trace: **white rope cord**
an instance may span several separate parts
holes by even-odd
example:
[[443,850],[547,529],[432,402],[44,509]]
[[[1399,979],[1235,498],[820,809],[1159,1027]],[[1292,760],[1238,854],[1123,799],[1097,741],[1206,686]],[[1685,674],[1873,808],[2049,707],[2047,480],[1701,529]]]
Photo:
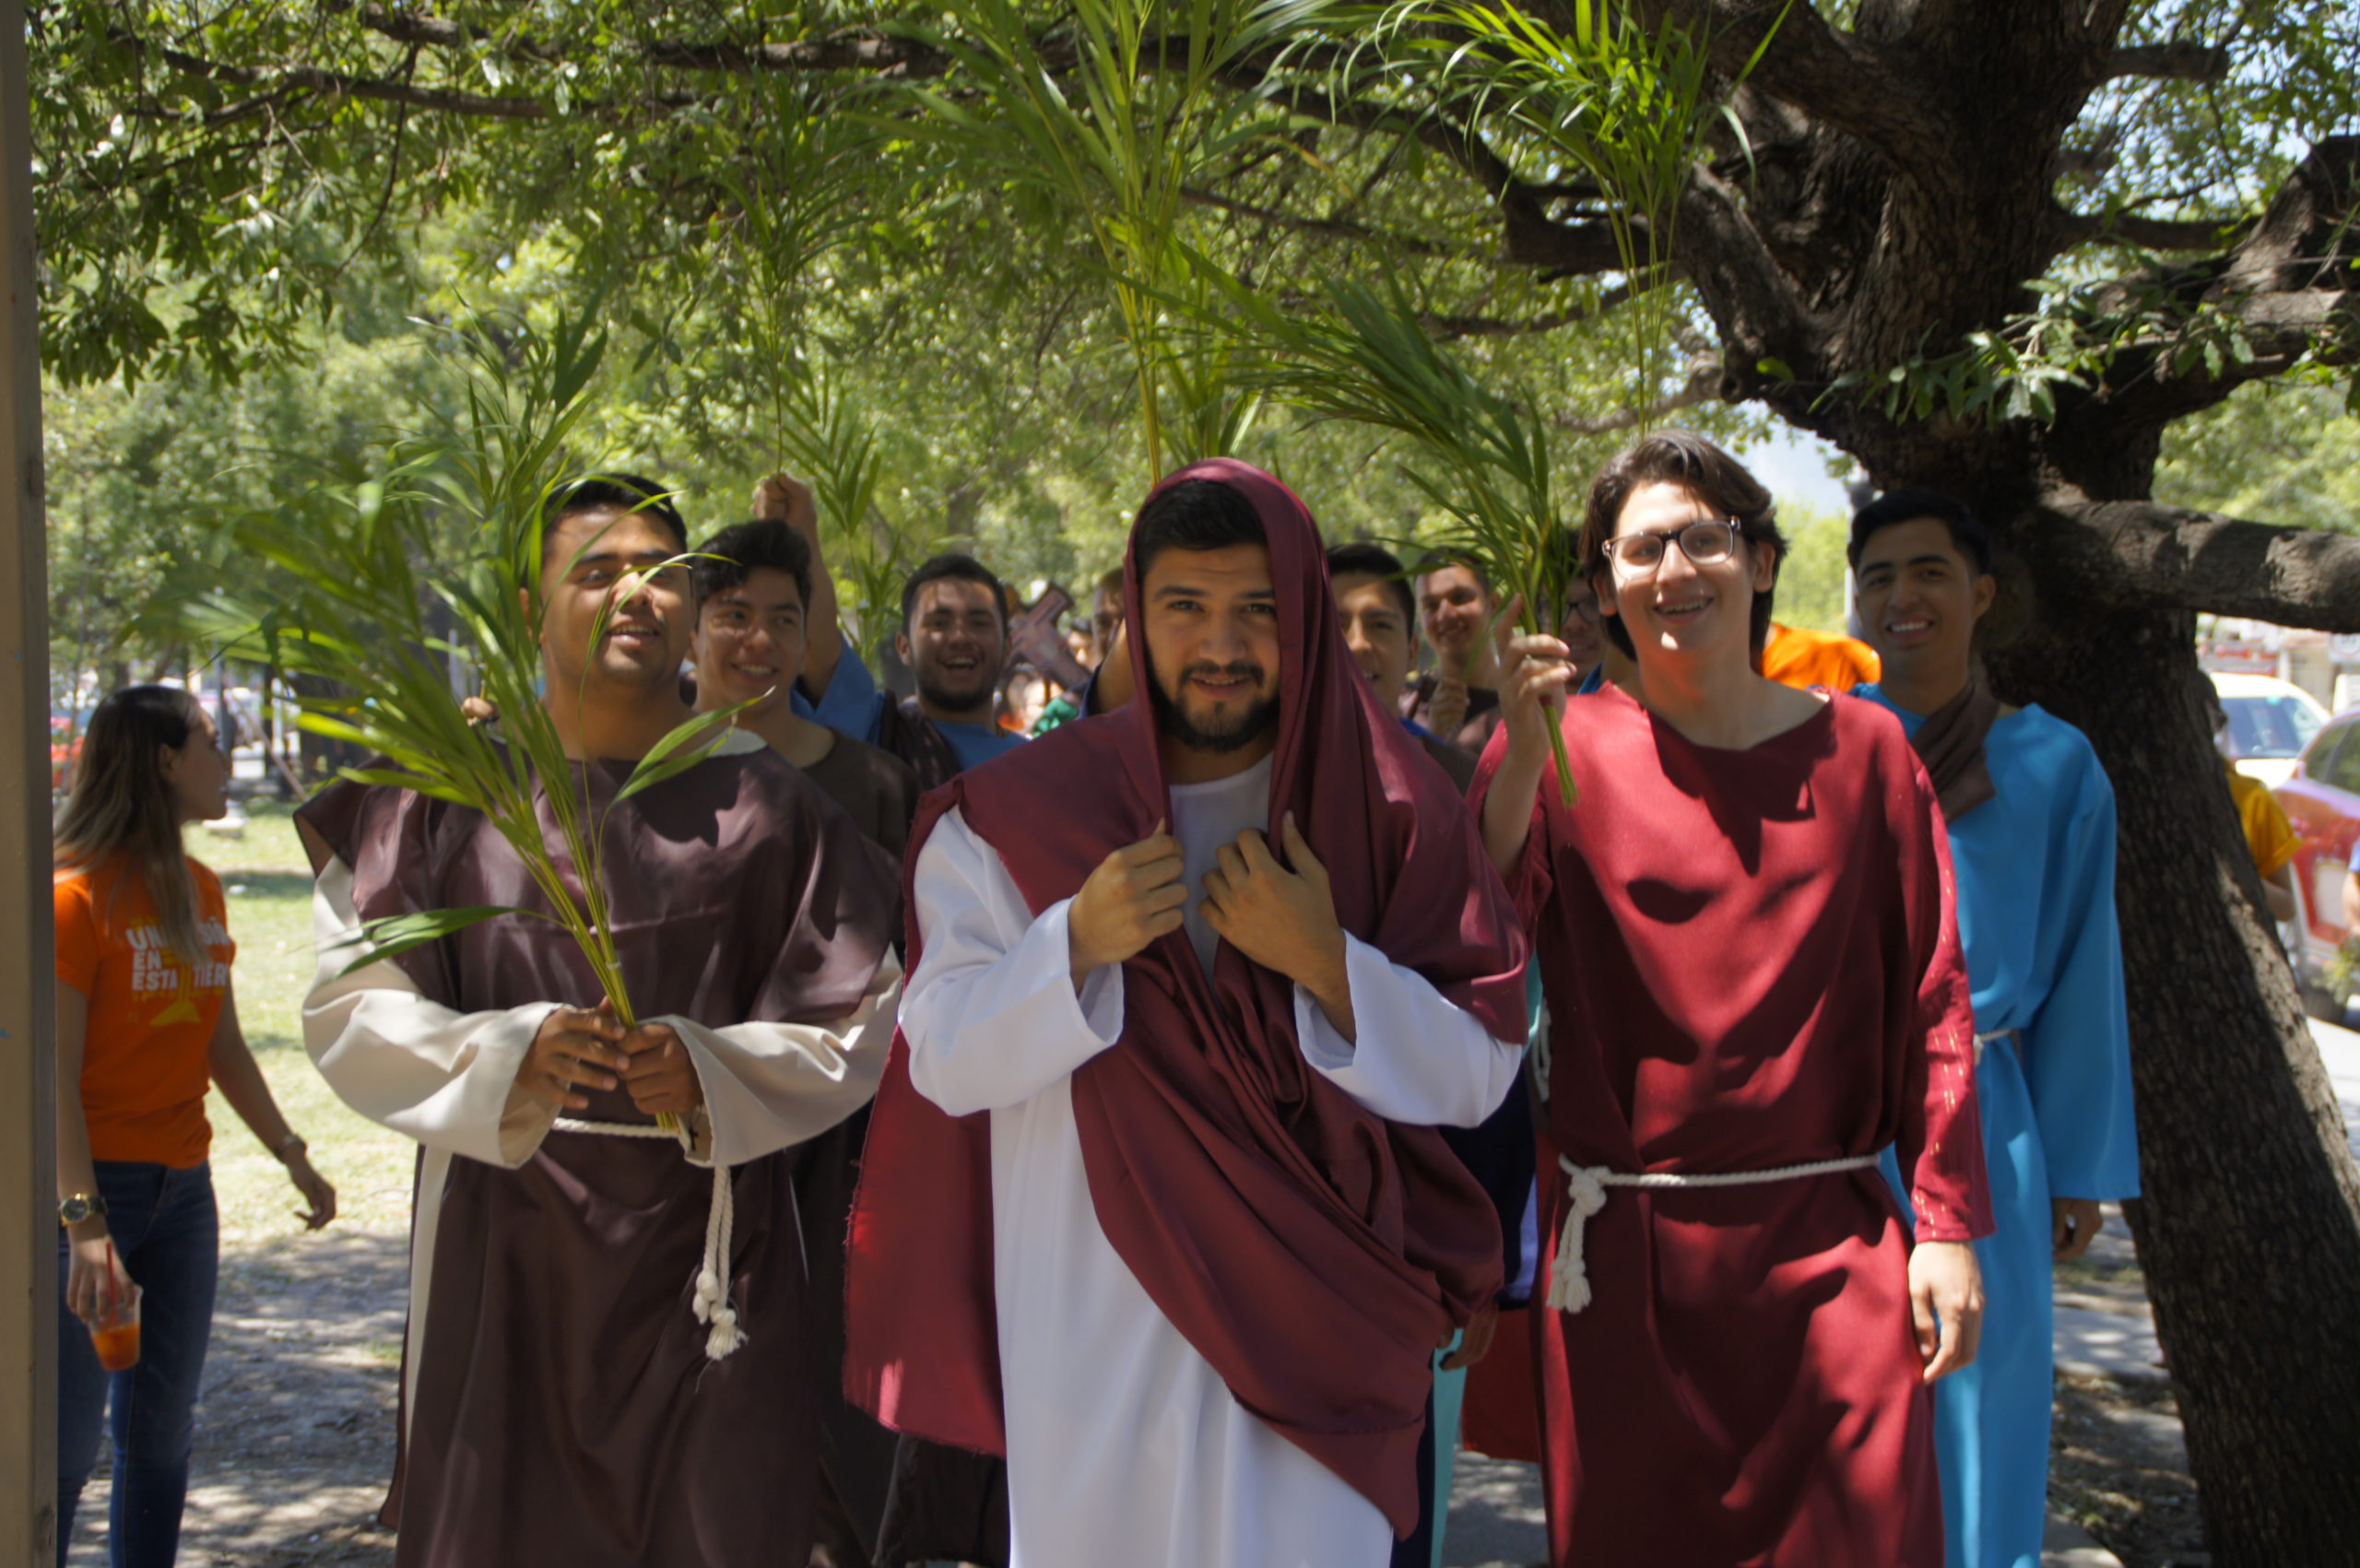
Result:
[[[738,1326],[737,1311],[727,1296],[727,1281],[734,1220],[734,1196],[730,1167],[716,1161],[713,1166],[713,1194],[709,1209],[703,1255],[691,1307],[698,1321],[710,1325],[705,1351],[709,1360],[720,1362],[743,1344],[746,1335]],[[601,1123],[560,1117],[553,1123],[556,1131],[626,1138],[672,1139],[677,1136],[656,1125]]]
[[1570,1202],[1552,1267],[1545,1303],[1552,1310],[1576,1314],[1591,1303],[1592,1290],[1587,1275],[1583,1246],[1587,1221],[1603,1208],[1609,1187],[1653,1189],[1719,1188],[1791,1180],[1877,1165],[1877,1154],[1833,1159],[1760,1172],[1705,1173],[1627,1173],[1602,1167],[1581,1167],[1561,1155],[1560,1165],[1567,1174]]
[[1976,1060],[1979,1062],[1988,1045],[2003,1041],[2010,1043],[2012,1047],[2021,1051],[2021,1045],[2017,1043],[2019,1032],[2012,1028],[1985,1032],[1978,1032],[1974,1037]]

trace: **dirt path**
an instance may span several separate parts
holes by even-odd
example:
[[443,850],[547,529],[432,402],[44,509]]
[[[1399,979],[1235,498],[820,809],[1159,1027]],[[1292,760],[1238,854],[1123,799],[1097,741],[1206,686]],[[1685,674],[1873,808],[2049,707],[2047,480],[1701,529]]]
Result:
[[[388,1568],[394,1537],[373,1522],[393,1459],[407,1263],[402,1232],[339,1227],[322,1237],[225,1244],[213,1343],[198,1413],[199,1430],[180,1562],[192,1568]],[[2060,1380],[2052,1507],[2089,1527],[2131,1568],[2191,1568],[2205,1562],[2176,1411],[2162,1376],[2094,1376],[2068,1372]],[[1461,1456],[1448,1562],[1489,1568],[1518,1568],[1542,1555],[1539,1485],[1531,1468]],[[2086,1261],[2060,1279],[2060,1302],[2143,1321],[2143,1288],[2118,1216]],[[107,1481],[103,1462],[84,1498],[71,1568],[103,1568]]]
[[[234,1565],[238,1568],[391,1564],[393,1536],[372,1522],[392,1466],[407,1270],[406,1234],[339,1228],[319,1237],[258,1247],[225,1246],[212,1343],[197,1415],[198,1430],[180,1561],[183,1565]],[[84,1494],[70,1565],[103,1568],[108,1486],[103,1459]]]

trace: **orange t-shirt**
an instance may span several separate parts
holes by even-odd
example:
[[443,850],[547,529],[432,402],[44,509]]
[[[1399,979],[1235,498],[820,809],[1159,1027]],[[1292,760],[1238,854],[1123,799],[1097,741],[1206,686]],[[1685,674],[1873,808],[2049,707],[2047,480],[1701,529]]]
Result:
[[192,859],[189,863],[197,905],[198,931],[210,957],[195,973],[167,945],[145,878],[131,870],[127,855],[118,855],[93,867],[59,872],[53,879],[57,979],[83,993],[88,1003],[80,1091],[94,1159],[112,1161],[153,1162],[185,1170],[206,1161],[211,1138],[204,1103],[209,1084],[208,1049],[227,996],[235,946],[228,935],[222,887],[211,870]]
[[1773,623],[1763,656],[1762,672],[1764,678],[1802,690],[1821,685],[1838,691],[1847,691],[1857,685],[1877,680],[1882,665],[1872,648],[1850,637]]

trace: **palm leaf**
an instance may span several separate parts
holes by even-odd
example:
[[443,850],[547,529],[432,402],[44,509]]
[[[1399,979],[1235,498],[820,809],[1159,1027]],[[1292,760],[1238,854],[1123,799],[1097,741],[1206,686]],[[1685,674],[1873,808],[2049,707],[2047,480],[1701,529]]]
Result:
[[498,916],[513,914],[546,920],[551,918],[538,912],[508,906],[478,906],[408,914],[364,922],[358,929],[335,942],[334,948],[360,946],[366,949],[337,973],[340,979],[375,963],[427,945]]
[[[271,509],[238,518],[228,532],[237,551],[274,563],[280,580],[266,600],[249,579],[215,582],[184,596],[185,622],[225,647],[263,651],[291,674],[314,678],[322,689],[301,696],[303,728],[358,747],[375,760],[344,775],[364,784],[405,788],[478,811],[513,850],[550,906],[549,918],[570,933],[627,1027],[637,1022],[614,948],[602,860],[603,823],[592,819],[584,765],[570,759],[534,684],[540,671],[542,518],[549,497],[582,477],[569,458],[608,345],[585,316],[564,313],[545,332],[513,325],[453,334],[463,394],[443,428],[395,442],[375,473],[337,475]],[[390,955],[511,910],[431,910],[363,927],[375,957]],[[502,716],[497,731],[468,722],[450,677],[454,658],[471,667]],[[631,785],[640,790],[692,764],[702,754],[678,735],[634,771]]]

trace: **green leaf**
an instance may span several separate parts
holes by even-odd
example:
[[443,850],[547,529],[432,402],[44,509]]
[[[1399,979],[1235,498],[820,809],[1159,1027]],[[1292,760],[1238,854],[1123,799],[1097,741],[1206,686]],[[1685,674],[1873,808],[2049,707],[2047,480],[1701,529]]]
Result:
[[547,920],[550,917],[537,912],[507,906],[478,906],[413,913],[368,921],[330,946],[336,948],[364,946],[367,949],[338,972],[338,978],[349,975],[378,961],[392,958],[503,914],[520,914]]
[[732,732],[730,720],[761,700],[756,699],[724,711],[700,713],[665,735],[638,762],[615,796],[617,803],[686,771],[712,755]]

